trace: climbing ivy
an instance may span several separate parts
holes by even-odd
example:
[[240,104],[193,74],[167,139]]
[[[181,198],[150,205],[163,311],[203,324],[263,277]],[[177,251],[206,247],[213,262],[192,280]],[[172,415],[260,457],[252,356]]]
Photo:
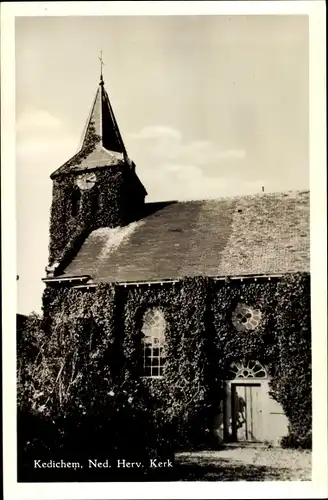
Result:
[[[260,360],[267,368],[271,381],[271,394],[282,406],[290,422],[290,437],[285,439],[283,443],[307,447],[311,446],[311,342],[309,276],[305,274],[283,276],[279,279],[240,282],[236,280],[219,281],[203,278],[187,278],[171,287],[167,285],[148,288],[141,287],[128,290],[125,300],[124,344],[127,367],[126,376],[149,386],[151,392],[159,403],[157,411],[162,419],[176,424],[176,435],[180,441],[191,439],[195,440],[195,426],[203,440],[213,416],[218,410],[223,397],[222,381],[226,380],[230,365],[235,361]],[[142,359],[141,330],[143,313],[150,307],[161,307],[167,321],[166,340],[167,359],[163,380],[142,380]],[[261,322],[255,330],[246,332],[236,330],[231,319],[233,311],[240,302],[261,310]],[[297,392],[293,390],[295,379],[303,381]],[[299,349],[297,357],[294,349]]]
[[97,178],[97,184],[89,190],[81,190],[78,210],[75,216],[72,204],[74,191],[78,189],[75,183],[77,174],[68,174],[54,180],[50,227],[50,242],[49,249],[50,255],[49,262],[59,261],[62,269],[70,260],[74,251],[77,251],[79,246],[89,232],[100,227],[115,227],[125,223],[121,200],[124,182],[124,176],[122,168],[117,166],[107,170],[100,170],[96,172]]
[[[92,408],[103,404],[115,378],[112,372],[112,359],[116,357],[113,351],[114,339],[114,329],[113,320],[114,316],[115,292],[113,287],[101,285],[95,293],[72,289],[56,289],[47,288],[44,295],[45,314],[37,329],[32,322],[31,345],[35,344],[34,337],[38,338],[38,352],[34,365],[34,373],[25,395],[25,401],[29,400],[32,408],[51,418],[76,413],[85,414]],[[30,326],[24,328],[28,336]],[[104,303],[106,307],[103,311]]]
[[[148,389],[152,403],[152,409],[157,425],[163,428],[163,440],[171,441],[178,445],[189,440],[191,430],[201,433],[207,426],[208,422],[206,410],[211,406],[207,398],[207,370],[205,317],[206,305],[206,288],[207,280],[202,278],[195,279],[185,278],[171,287],[167,285],[148,288],[141,287],[129,289],[126,294],[124,313],[125,322],[124,329],[125,334],[123,344],[126,363],[126,379],[142,385]],[[154,307],[159,308],[163,311],[166,321],[165,344],[166,360],[163,379],[152,379],[142,378],[142,326],[143,316],[146,310]],[[197,427],[192,425],[196,422]]]
[[280,361],[277,365],[277,372],[272,383],[272,394],[282,405],[289,420],[289,435],[283,439],[282,445],[296,447],[311,447],[312,439],[311,425],[312,419],[312,400],[311,393],[312,381],[311,358],[311,333],[310,280],[307,275],[297,275],[288,277],[277,283],[276,298],[277,302],[276,317],[276,337],[280,347],[279,354]]
[[[92,121],[89,126],[80,151],[76,154],[52,175],[53,183],[53,192],[50,223],[49,266],[57,262],[56,273],[60,273],[78,250],[90,231],[102,227],[115,227],[125,225],[139,217],[146,192],[135,172],[135,165],[119,158],[115,164],[102,167],[91,165],[92,169],[79,165],[94,151],[101,140],[100,136],[96,134],[95,126]],[[77,177],[87,170],[89,173],[93,169],[97,177],[96,185],[90,189],[80,191],[76,184]]]
[[[223,381],[232,362],[238,360],[261,360],[262,364],[271,365],[272,361],[274,370],[277,353],[277,340],[275,336],[275,328],[277,300],[276,295],[277,282],[273,280],[269,281],[265,280],[245,282],[238,282],[233,280],[228,283],[220,282],[212,283],[211,292],[212,297],[211,308],[214,332],[214,349],[212,353],[215,360],[216,376]],[[232,323],[232,314],[238,303],[245,303],[254,309],[258,309],[262,312],[261,322],[257,328],[246,332],[237,330]],[[275,375],[271,370],[270,375]]]
[[[229,283],[212,285],[212,316],[215,335],[212,364],[215,368],[217,380],[223,380],[231,363],[238,360],[260,360],[267,368],[271,381],[271,396],[282,405],[284,411],[289,420],[289,436],[283,439],[282,445],[311,447],[312,414],[311,409],[311,336],[310,313],[310,282],[308,274],[295,274],[285,276],[278,280],[237,283],[233,281]],[[231,315],[238,302],[242,302],[262,311],[262,321],[257,329],[246,334],[235,329],[231,321]]]
[[[33,460],[37,457],[44,460],[66,459],[70,461],[77,458],[82,463],[94,457],[100,460],[123,458],[129,461],[146,459],[157,454],[157,449],[152,437],[155,432],[149,434],[152,424],[151,413],[147,410],[145,398],[128,390],[122,377],[117,332],[114,326],[116,303],[116,288],[110,285],[100,285],[94,292],[63,288],[47,288],[43,297],[44,316],[37,321],[31,319],[25,326],[18,352],[19,367],[18,372],[18,445],[19,469],[21,478],[49,480],[48,476],[33,469]],[[102,474],[107,479],[105,471],[87,472],[87,477],[98,481]],[[82,475],[73,474],[74,478],[86,479],[82,470]],[[28,344],[34,346],[32,352],[25,349]],[[58,471],[60,481],[63,476]],[[146,469],[139,474],[147,473]]]
[[95,126],[94,122],[89,122],[86,134],[84,138],[83,144],[79,152],[77,153],[61,167],[60,172],[61,173],[69,172],[70,168],[75,167],[80,164],[81,164],[84,159],[94,151],[98,143],[100,142],[101,138],[96,132]]
[[[42,320],[31,319],[24,331],[20,342],[18,388],[20,415],[36,416],[44,422],[52,422],[67,439],[53,438],[47,449],[70,442],[83,432],[90,445],[103,448],[104,436],[113,444],[105,446],[114,452],[139,441],[132,449],[155,456],[167,455],[179,446],[203,444],[210,444],[208,431],[223,394],[221,387],[232,361],[258,360],[267,367],[271,380],[271,394],[282,406],[290,422],[289,433],[282,445],[307,447],[311,446],[311,358],[310,291],[309,275],[298,274],[270,280],[218,281],[200,277],[182,279],[172,284],[132,287],[124,287],[117,285],[99,285],[96,289],[85,291],[72,288],[46,287],[43,300],[44,314]],[[143,316],[148,308],[160,308],[166,320],[166,361],[163,379],[150,379],[142,377],[142,330]],[[246,332],[237,330],[231,320],[232,313],[239,302],[261,310],[262,316],[258,328]],[[138,436],[132,433],[137,421],[140,429]],[[22,449],[32,438],[24,436]],[[123,431],[119,423],[125,422]]]

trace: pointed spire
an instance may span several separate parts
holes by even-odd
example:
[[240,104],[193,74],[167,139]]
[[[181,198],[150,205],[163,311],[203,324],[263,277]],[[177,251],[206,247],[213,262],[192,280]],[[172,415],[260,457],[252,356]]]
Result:
[[103,75],[101,70],[100,82],[96,94],[89,119],[88,120],[82,145],[83,148],[90,135],[96,134],[100,139],[101,146],[108,150],[108,151],[120,153],[126,156],[126,150],[119,129],[108,95],[104,87]]
[[125,162],[130,163],[118,125],[107,93],[104,87],[102,52],[99,59],[100,61],[100,81],[84,131],[81,142],[81,146],[78,152],[72,158],[53,173],[51,177],[67,172],[107,166]]
[[102,69],[105,64],[104,63],[102,57],[102,50],[101,50],[99,59],[100,61],[100,85],[103,85],[104,84],[103,75]]

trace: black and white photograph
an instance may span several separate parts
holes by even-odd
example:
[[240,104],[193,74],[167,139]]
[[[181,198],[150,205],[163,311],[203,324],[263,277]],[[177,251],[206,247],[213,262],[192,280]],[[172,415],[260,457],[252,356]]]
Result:
[[308,14],[238,14],[231,9],[231,14],[173,15],[31,15],[15,17],[15,231],[16,357],[16,421],[17,483],[32,483],[86,483],[311,482],[313,470],[313,344],[312,256],[312,166],[310,159],[310,24]]

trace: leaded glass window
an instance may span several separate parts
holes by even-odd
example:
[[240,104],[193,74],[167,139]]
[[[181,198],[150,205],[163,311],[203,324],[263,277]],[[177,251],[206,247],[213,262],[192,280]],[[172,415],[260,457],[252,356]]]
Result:
[[154,378],[163,376],[163,371],[165,363],[165,354],[164,350],[166,322],[163,313],[158,309],[150,309],[144,314],[142,332],[144,334],[143,343],[143,358],[144,376]]
[[257,361],[249,361],[245,362],[235,362],[231,364],[229,379],[232,380],[236,378],[242,378],[240,379],[249,378],[267,378],[267,373],[265,369],[262,364]]
[[261,321],[262,314],[259,309],[254,309],[249,306],[241,303],[237,305],[237,306],[232,315],[232,322],[235,327],[238,331],[248,331],[255,330],[259,325]]

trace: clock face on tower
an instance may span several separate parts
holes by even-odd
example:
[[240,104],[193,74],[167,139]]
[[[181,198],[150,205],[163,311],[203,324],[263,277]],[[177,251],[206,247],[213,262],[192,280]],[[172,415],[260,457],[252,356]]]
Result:
[[82,174],[77,177],[76,181],[76,185],[82,190],[87,190],[92,188],[95,184],[97,179],[96,180],[96,175],[93,171],[88,173]]

